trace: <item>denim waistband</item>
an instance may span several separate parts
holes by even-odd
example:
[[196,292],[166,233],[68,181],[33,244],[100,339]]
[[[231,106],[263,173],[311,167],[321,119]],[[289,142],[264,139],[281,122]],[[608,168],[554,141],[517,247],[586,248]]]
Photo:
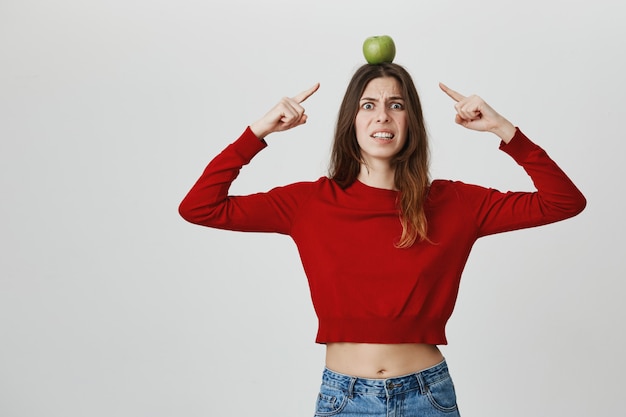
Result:
[[419,390],[424,394],[427,390],[428,386],[449,377],[449,373],[446,361],[444,360],[438,364],[418,372],[406,375],[384,379],[372,379],[356,377],[335,372],[325,367],[322,377],[322,384],[340,389],[346,392],[350,395],[354,393],[365,395],[390,396],[413,390]]

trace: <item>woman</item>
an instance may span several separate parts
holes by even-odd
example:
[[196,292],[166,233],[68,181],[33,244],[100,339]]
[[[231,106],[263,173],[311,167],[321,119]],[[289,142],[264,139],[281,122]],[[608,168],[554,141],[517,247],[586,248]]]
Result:
[[456,122],[469,129],[495,133],[501,140],[500,148],[525,169],[539,191],[502,193],[492,189],[445,180],[430,181],[428,171],[428,143],[418,94],[407,70],[396,64],[364,65],[355,72],[340,107],[333,148],[330,175],[313,182],[299,182],[262,193],[236,197],[228,196],[228,188],[239,172],[266,144],[266,136],[304,124],[308,120],[302,103],[319,89],[318,84],[294,97],[283,99],[212,161],[180,205],[180,214],[191,223],[231,230],[273,232],[291,235],[299,250],[319,324],[316,342],[326,344],[326,362],[315,416],[387,416],[390,409],[403,416],[459,415],[454,390],[444,358],[436,345],[446,344],[445,325],[452,313],[464,264],[476,239],[486,235],[545,224],[569,218],[584,210],[585,197],[542,149],[477,96],[465,97],[442,84],[440,88],[456,102]]

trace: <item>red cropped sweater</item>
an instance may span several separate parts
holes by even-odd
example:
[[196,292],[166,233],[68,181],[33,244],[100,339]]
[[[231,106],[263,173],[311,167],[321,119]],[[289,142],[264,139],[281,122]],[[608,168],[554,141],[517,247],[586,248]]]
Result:
[[586,203],[584,196],[547,154],[518,130],[509,144],[501,143],[500,148],[524,168],[535,184],[537,192],[505,192],[449,180],[433,180],[425,204],[430,242],[417,242],[407,250],[394,247],[402,232],[397,202],[399,192],[370,187],[358,181],[343,190],[333,180],[323,177],[313,182],[300,182],[247,196],[228,196],[229,187],[240,171],[266,144],[247,128],[240,138],[215,157],[181,203],[179,210],[183,218],[192,223],[217,228],[241,231],[274,232],[291,236],[297,246],[308,281],[313,303],[319,322],[316,342],[411,343],[446,344],[445,326],[453,311],[463,270],[474,242],[481,236],[551,223],[571,217],[582,211]]

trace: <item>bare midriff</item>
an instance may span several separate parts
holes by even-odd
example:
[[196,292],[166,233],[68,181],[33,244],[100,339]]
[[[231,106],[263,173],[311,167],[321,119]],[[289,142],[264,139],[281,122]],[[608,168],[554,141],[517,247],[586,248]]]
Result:
[[438,364],[443,360],[443,356],[437,346],[426,344],[379,344],[357,343],[328,343],[326,347],[326,367],[331,370],[342,374],[364,378],[381,379],[411,374],[428,368]]

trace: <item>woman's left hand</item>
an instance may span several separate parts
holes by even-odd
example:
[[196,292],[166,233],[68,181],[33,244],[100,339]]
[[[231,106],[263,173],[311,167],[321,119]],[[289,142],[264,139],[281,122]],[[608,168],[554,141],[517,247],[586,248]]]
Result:
[[439,83],[440,88],[450,97],[455,101],[455,109],[457,113],[455,118],[455,122],[469,129],[479,131],[491,132],[498,135],[506,144],[512,139],[515,133],[515,126],[505,118],[498,113],[481,98],[475,95],[465,96],[451,89],[442,83]]

